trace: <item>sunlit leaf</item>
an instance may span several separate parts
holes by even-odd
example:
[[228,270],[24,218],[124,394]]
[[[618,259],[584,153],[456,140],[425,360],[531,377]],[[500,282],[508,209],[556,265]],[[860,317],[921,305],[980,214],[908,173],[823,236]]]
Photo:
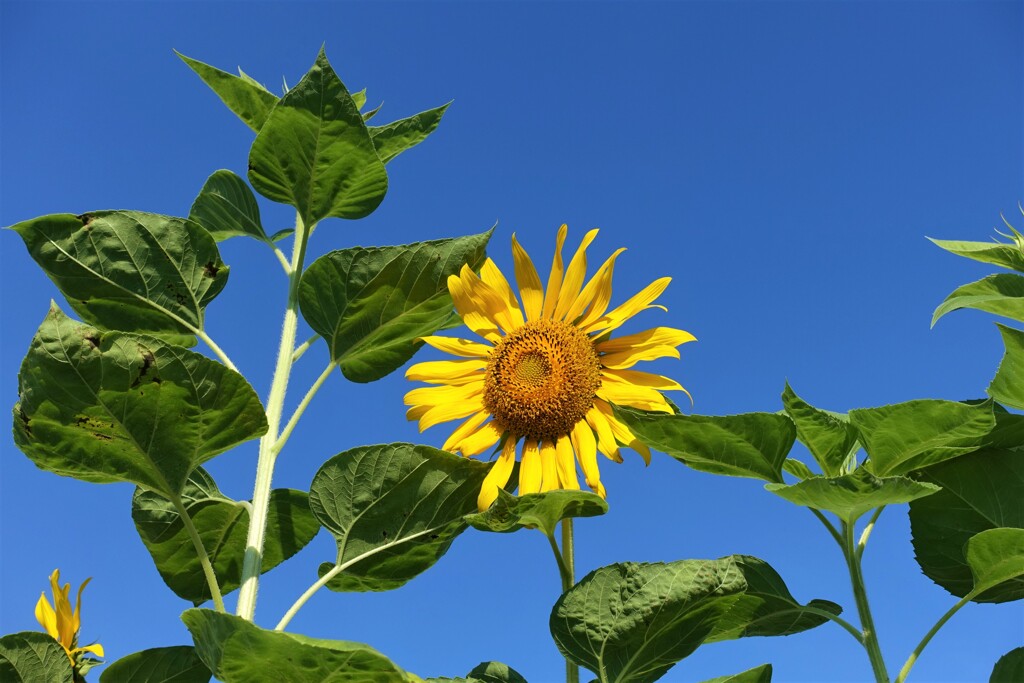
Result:
[[251,683],[255,681],[278,681],[292,683],[400,683],[415,680],[383,655],[365,644],[342,641],[317,639],[290,633],[265,630],[239,617],[204,609],[188,609],[181,617],[193,636],[197,653],[218,680],[228,683]]
[[963,308],[973,308],[1024,322],[1024,276],[1004,273],[989,276],[975,282],[964,285],[954,290],[933,313],[932,325],[946,313]]
[[476,666],[469,672],[468,676],[483,683],[527,683],[526,679],[514,669],[502,663],[496,662],[483,662]]
[[[973,589],[974,580],[965,555],[965,548],[969,539],[980,532],[995,528],[1024,528],[1024,452],[992,449],[965,456],[930,467],[921,475],[925,481],[941,486],[942,490],[930,496],[910,502],[912,540],[916,558],[925,575],[957,597],[962,597]],[[987,592],[976,598],[976,602],[1004,602],[1013,598],[1011,594],[998,589]]]
[[279,99],[256,81],[240,71],[239,76],[226,72],[189,57],[176,53],[221,99],[233,112],[255,132],[259,132]]
[[987,392],[991,397],[1000,402],[1018,409],[1024,409],[1024,332],[998,324],[1005,348],[1005,353],[995,376],[988,387]]
[[995,425],[992,403],[988,401],[975,404],[938,400],[914,400],[908,402],[874,408],[852,410],[849,414],[850,420],[857,429],[869,458],[868,467],[875,476],[902,475],[976,450],[982,446]]
[[0,680],[13,683],[74,683],[73,670],[65,651],[57,641],[46,633],[26,631],[6,635],[0,638]]
[[1014,244],[991,242],[952,241],[932,239],[931,241],[940,247],[952,253],[978,261],[992,264],[1014,270],[1024,272],[1024,252]]
[[599,496],[590,492],[574,490],[559,490],[514,496],[499,488],[497,499],[488,510],[467,516],[467,520],[473,527],[483,531],[502,532],[511,532],[525,527],[538,529],[548,536],[553,536],[558,523],[565,518],[592,517],[604,514],[608,509],[608,504]]
[[[222,494],[211,476],[199,467],[190,476],[181,497],[213,565],[223,595],[239,587],[241,582],[242,562],[246,546],[251,504],[230,499]],[[199,604],[211,598],[205,575],[179,513],[173,504],[155,493],[137,489],[132,502],[132,518],[164,581],[179,597]],[[274,489],[270,495],[261,571],[266,573],[296,553],[312,540],[321,528],[309,509],[307,493],[290,489]]]
[[917,482],[905,477],[894,477],[878,478],[862,468],[853,473],[836,477],[812,477],[793,485],[767,484],[765,489],[795,504],[815,509],[832,512],[849,524],[853,524],[861,515],[880,506],[904,503],[938,492],[941,488],[932,484]]
[[989,683],[1019,683],[1024,680],[1024,647],[1020,647],[1012,650],[1001,657],[994,666]]
[[787,382],[782,397],[785,410],[796,426],[797,437],[809,450],[826,476],[836,476],[844,473],[843,468],[858,439],[857,431],[848,421],[832,413],[813,407],[797,396]]
[[[653,564],[624,563],[607,566],[590,573],[558,600],[551,614],[550,627],[558,647],[567,658],[597,673],[601,683],[653,682],[703,643],[752,636],[788,635],[812,628],[827,620],[796,602],[777,573],[763,561],[747,556],[732,556],[716,560],[690,560]],[[814,601],[808,606],[838,614],[839,606],[826,601]]]
[[398,120],[383,126],[369,126],[369,132],[380,159],[386,164],[400,154],[417,145],[429,136],[437,127],[451,102],[440,107],[425,111],[410,117]]
[[265,242],[270,242],[261,223],[259,208],[255,198],[245,181],[231,171],[222,169],[215,172],[209,177],[194,202],[190,210],[189,219],[205,228],[218,242],[237,236],[249,236]]
[[199,225],[181,218],[131,211],[100,211],[82,215],[53,214],[11,226],[23,239],[32,257],[56,285],[74,310],[86,321],[107,329],[163,335],[183,335],[203,329],[205,307],[226,285],[229,269],[221,260],[215,240]]
[[401,443],[356,448],[334,456],[323,465],[315,476],[310,489],[310,508],[319,520],[336,538],[339,552],[335,561],[320,566],[321,577],[340,564],[346,568],[327,584],[330,589],[342,591],[377,591],[397,588],[432,566],[466,527],[465,515],[476,511],[479,489],[491,465],[428,447]]
[[783,462],[783,470],[801,480],[807,479],[817,476],[809,468],[806,464],[799,460],[788,458]]
[[702,683],[771,683],[772,673],[772,664],[764,664],[742,672],[732,675],[713,678]]
[[996,528],[980,532],[968,540],[965,555],[974,579],[974,589],[991,592],[997,590],[1009,600],[1016,600],[1024,598],[1024,529],[1016,528]]
[[484,262],[484,251],[492,231],[480,234],[390,247],[352,248],[331,252],[316,260],[303,275],[299,291],[300,310],[310,326],[326,340],[332,357],[350,380],[364,382],[380,379],[409,360],[422,344],[417,339],[458,323],[447,286],[447,276],[458,273],[465,263],[476,269]]
[[356,104],[321,50],[314,65],[298,84],[284,95],[271,112],[252,145],[249,158],[249,179],[255,189],[269,199],[295,207],[306,226],[310,227],[326,217],[361,218],[372,212],[383,200],[388,184],[387,173],[378,155]]
[[751,413],[725,416],[673,415],[615,406],[615,414],[642,442],[675,458],[694,469],[710,473],[754,478],[781,483],[783,463],[796,438],[796,430],[793,422],[785,415],[769,413]]
[[180,493],[190,473],[204,462],[242,442],[262,435],[268,426],[257,394],[241,375],[204,356],[146,336],[105,331],[71,320],[54,305],[36,333],[19,374],[19,402],[14,408],[14,442],[39,468],[99,484],[126,480],[173,498]]
[[172,646],[148,649],[128,655],[108,665],[100,676],[100,683],[208,683],[212,676],[211,672],[197,655],[194,646]]

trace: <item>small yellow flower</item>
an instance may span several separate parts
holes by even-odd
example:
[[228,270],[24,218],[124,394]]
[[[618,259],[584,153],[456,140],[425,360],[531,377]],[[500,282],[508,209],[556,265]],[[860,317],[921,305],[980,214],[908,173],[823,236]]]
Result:
[[59,568],[50,575],[50,580],[54,603],[53,607],[42,592],[35,608],[35,615],[38,622],[65,650],[74,667],[78,666],[78,659],[82,653],[89,652],[101,657],[105,655],[100,643],[78,648],[77,644],[80,625],[80,612],[82,592],[91,579],[86,579],[79,588],[76,603],[73,608],[69,598],[70,584],[65,584],[62,589],[59,584]]
[[477,275],[467,266],[447,280],[456,309],[466,326],[488,343],[433,335],[423,339],[427,344],[465,360],[421,362],[409,368],[406,378],[438,385],[411,390],[405,397],[408,420],[418,420],[421,431],[440,423],[464,418],[442,447],[469,457],[482,453],[504,439],[501,453],[478,494],[478,508],[485,511],[511,476],[519,440],[524,441],[519,476],[520,495],[559,489],[579,489],[575,462],[579,462],[588,486],[604,498],[596,456],[598,450],[612,461],[621,462],[620,444],[635,449],[649,463],[650,451],[614,416],[610,403],[653,411],[674,412],[660,391],[686,389],[667,377],[630,369],[639,361],[679,356],[677,346],[695,339],[690,333],[675,328],[659,327],[612,339],[611,334],[632,317],[647,308],[665,308],[652,303],[670,283],[670,278],[660,278],[618,307],[609,311],[613,265],[624,249],[616,250],[585,285],[586,250],[599,231],[590,230],[565,269],[561,253],[568,229],[564,224],[558,232],[555,255],[545,291],[533,262],[513,235],[512,242],[515,273],[522,305],[498,267],[488,258]]

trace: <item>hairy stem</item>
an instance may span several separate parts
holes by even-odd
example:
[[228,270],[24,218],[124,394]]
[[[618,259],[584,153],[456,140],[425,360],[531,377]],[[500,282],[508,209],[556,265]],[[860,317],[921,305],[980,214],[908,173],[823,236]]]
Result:
[[296,348],[292,356],[292,362],[295,363],[310,347],[316,340],[320,338],[320,334],[314,334],[308,339]]
[[843,522],[842,527],[844,543],[843,550],[847,564],[860,620],[864,646],[867,652],[877,683],[889,683],[889,678],[878,639],[869,604],[860,561],[853,535],[854,529],[853,525]]
[[289,438],[296,425],[307,407],[319,389],[336,367],[336,363],[332,360],[311,387],[303,398],[281,433],[274,445],[273,450],[275,454],[281,450]]
[[179,495],[172,501],[178,513],[193,544],[205,576],[217,612],[226,612],[219,584],[210,559],[201,538],[188,513]]
[[952,616],[975,597],[980,593],[976,591],[971,591],[946,612],[926,634],[908,658],[896,679],[895,683],[904,683],[914,665],[924,649],[933,637]]
[[[562,589],[564,593],[571,589],[575,583],[574,572],[574,545],[573,522],[572,518],[565,518],[561,521],[562,541],[562,550],[561,555],[565,569],[562,575]],[[566,683],[579,683],[579,666],[575,663],[566,658]]]
[[862,557],[866,544],[880,515],[885,508],[884,505],[876,508],[864,529],[857,544],[856,551],[856,556],[858,560]]
[[216,344],[212,338],[207,335],[205,331],[194,327],[193,333],[208,346],[225,366],[232,370],[237,372],[237,368],[224,351]]

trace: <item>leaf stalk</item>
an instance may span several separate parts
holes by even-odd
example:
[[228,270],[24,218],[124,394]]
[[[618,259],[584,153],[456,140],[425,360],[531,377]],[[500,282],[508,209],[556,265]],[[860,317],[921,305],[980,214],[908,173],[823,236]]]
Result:
[[180,495],[176,495],[172,501],[194,546],[211,594],[216,610],[222,613],[226,611],[218,581],[207,551],[198,532],[181,499]]

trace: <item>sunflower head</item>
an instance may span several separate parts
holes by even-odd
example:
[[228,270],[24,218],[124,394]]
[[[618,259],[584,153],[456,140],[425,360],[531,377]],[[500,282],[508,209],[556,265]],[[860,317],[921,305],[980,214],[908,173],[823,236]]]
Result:
[[81,623],[81,599],[84,589],[91,579],[86,579],[79,588],[74,606],[70,600],[70,583],[66,583],[62,588],[59,583],[59,569],[55,569],[50,578],[53,601],[52,606],[43,591],[35,607],[36,619],[46,632],[63,647],[76,672],[83,673],[88,668],[83,660],[84,653],[92,653],[100,657],[105,656],[102,645],[94,644],[78,648],[78,636]]
[[561,489],[578,489],[577,462],[590,489],[605,497],[597,464],[597,452],[621,463],[620,446],[632,447],[649,462],[650,452],[612,413],[611,403],[649,410],[673,412],[662,390],[686,390],[670,378],[630,369],[639,361],[680,356],[676,347],[695,338],[681,329],[659,327],[614,339],[613,334],[622,324],[646,308],[663,308],[653,303],[669,284],[669,277],[656,280],[619,306],[610,311],[612,271],[622,248],[613,253],[586,283],[586,250],[599,231],[589,231],[566,267],[561,254],[568,227],[561,226],[546,289],[532,261],[513,235],[512,242],[518,298],[500,269],[488,258],[477,275],[467,265],[447,282],[456,309],[466,326],[484,341],[435,336],[422,339],[430,345],[461,359],[416,363],[405,373],[408,379],[434,385],[410,391],[405,398],[408,419],[419,421],[420,431],[443,422],[462,419],[442,448],[473,457],[500,443],[501,452],[482,487],[478,501],[480,510],[488,508],[511,475],[519,442],[523,442],[518,491],[522,494]]

